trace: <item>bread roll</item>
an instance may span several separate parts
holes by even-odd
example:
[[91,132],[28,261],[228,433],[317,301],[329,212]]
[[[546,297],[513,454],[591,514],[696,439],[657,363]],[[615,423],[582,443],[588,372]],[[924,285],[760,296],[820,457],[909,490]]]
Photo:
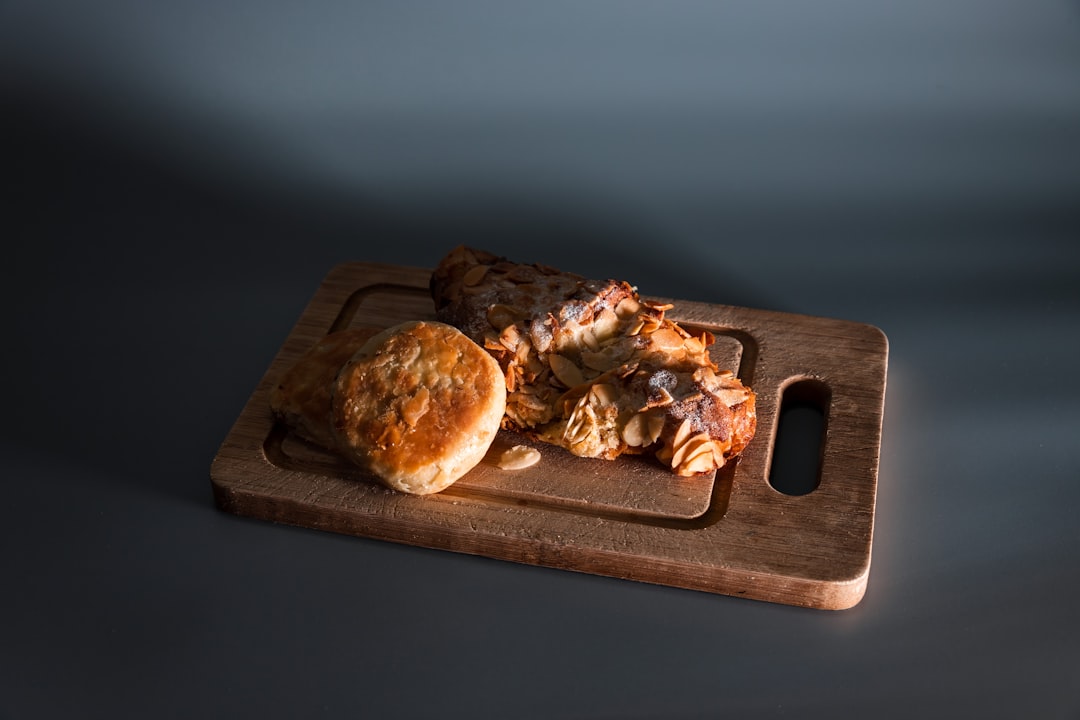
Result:
[[373,473],[388,487],[411,494],[424,495],[444,490],[481,461],[499,430],[505,409],[506,395],[505,380],[497,361],[456,328],[440,322],[414,321],[395,326],[371,338],[338,372],[331,391],[331,423],[337,452]]
[[285,372],[270,393],[271,412],[289,426],[298,437],[332,451],[337,444],[331,428],[331,390],[338,374],[343,367],[379,330],[375,328],[363,328],[333,332],[323,337]]

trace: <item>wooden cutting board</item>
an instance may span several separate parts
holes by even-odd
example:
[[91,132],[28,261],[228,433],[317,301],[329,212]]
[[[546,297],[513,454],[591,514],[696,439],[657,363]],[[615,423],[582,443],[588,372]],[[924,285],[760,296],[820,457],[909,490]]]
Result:
[[[733,369],[757,392],[758,434],[737,461],[706,477],[678,478],[655,462],[637,456],[610,461],[576,458],[558,447],[536,444],[542,462],[526,470],[504,471],[485,461],[443,493],[421,497],[395,493],[350,465],[293,437],[270,413],[268,395],[280,375],[325,333],[352,327],[387,327],[408,320],[435,317],[428,289],[430,269],[347,262],[329,272],[251,396],[212,462],[211,479],[217,505],[225,511],[268,521],[500,559],[780,603],[826,609],[850,608],[864,596],[870,565],[888,349],[887,339],[878,328],[853,322],[664,298],[649,299],[675,303],[668,316],[685,326],[710,330],[718,339],[710,351],[716,364]],[[782,401],[795,390],[819,403],[825,419],[818,485],[810,492],[797,496],[778,491],[768,482]],[[512,433],[501,432],[495,447],[530,442]]]

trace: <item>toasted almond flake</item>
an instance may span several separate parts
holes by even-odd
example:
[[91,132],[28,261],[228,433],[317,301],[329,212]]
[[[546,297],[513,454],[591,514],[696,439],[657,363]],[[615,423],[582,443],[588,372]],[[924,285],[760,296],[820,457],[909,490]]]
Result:
[[662,412],[638,412],[627,421],[620,433],[625,444],[635,448],[649,446],[656,442],[664,428],[664,417]]
[[528,358],[527,368],[533,379],[537,378],[544,373],[547,369],[543,364],[537,355],[529,355]]
[[520,336],[516,326],[512,324],[504,327],[499,337],[499,343],[510,352],[514,352],[518,346]]
[[625,297],[617,304],[615,311],[617,316],[622,319],[627,319],[639,311],[641,307],[640,303],[632,297]]
[[486,265],[476,265],[464,274],[462,281],[465,286],[474,286],[479,284],[483,279],[486,274],[488,269]]
[[617,403],[617,393],[614,387],[606,383],[597,383],[592,386],[590,392],[600,404],[611,405]]
[[568,419],[562,437],[572,446],[580,443],[587,439],[597,423],[595,412],[589,403],[589,395],[585,395],[579,401]]
[[687,351],[696,355],[704,351],[705,347],[702,341],[695,337],[690,337],[685,340],[684,345]]
[[613,367],[612,361],[608,354],[599,352],[595,352],[583,351],[581,355],[581,359],[584,367],[601,372],[605,372]]
[[596,336],[593,331],[585,330],[581,335],[582,344],[590,351],[596,352],[600,350],[600,344]]
[[650,395],[647,406],[650,407],[664,407],[673,403],[674,402],[674,398],[666,388],[658,387],[655,393]]
[[716,469],[717,466],[712,451],[700,453],[688,459],[676,469],[676,474],[683,476],[689,476],[706,472]]
[[674,440],[674,446],[679,446],[689,438],[692,431],[692,422],[688,419],[684,419],[677,430]]
[[547,404],[541,399],[531,393],[524,391],[528,388],[522,388],[520,392],[515,393],[514,398],[515,403],[523,408],[539,411],[543,411],[547,409]]
[[525,284],[529,283],[534,279],[533,269],[527,266],[514,265],[506,274],[507,279],[517,284]]
[[531,347],[531,343],[523,337],[515,352],[514,358],[516,366],[520,368],[526,365]]
[[672,449],[673,451],[670,461],[670,465],[673,470],[676,469],[683,464],[684,460],[688,453],[689,448],[687,443],[675,444]]
[[503,304],[493,304],[487,311],[487,318],[489,323],[496,329],[501,331],[524,317],[524,313],[520,310],[514,307]]
[[532,343],[538,352],[547,352],[552,342],[552,337],[551,324],[555,321],[549,313],[546,320],[535,318],[529,323],[529,333]]
[[537,449],[523,445],[516,445],[501,453],[497,461],[497,465],[500,469],[507,470],[518,470],[530,467],[538,463],[541,458],[541,454]]
[[749,397],[749,392],[744,388],[736,389],[724,388],[717,391],[716,395],[720,401],[729,407],[733,407],[746,401]]
[[667,351],[672,351],[682,348],[683,344],[683,338],[676,332],[668,328],[662,328],[653,333],[651,337],[651,341],[656,348]]
[[556,378],[564,385],[569,388],[580,384],[585,381],[580,369],[573,362],[561,355],[557,354],[549,354],[548,359],[549,365]]
[[674,453],[671,462],[673,468],[677,468],[692,459],[697,455],[704,451],[712,452],[707,448],[702,449],[702,445],[709,442],[708,436],[702,433],[689,438],[685,443],[675,445]]
[[649,314],[647,311],[643,311],[638,317],[636,321],[631,324],[630,335],[635,336],[641,334],[648,336],[657,331],[663,323],[662,313],[658,315]]
[[603,308],[594,318],[592,331],[596,339],[603,341],[609,339],[616,333],[619,324],[619,320],[615,312],[608,308]]
[[648,414],[648,432],[646,445],[650,445],[658,440],[665,424],[665,418],[663,414],[654,414]]
[[647,420],[645,414],[639,413],[633,416],[628,420],[621,433],[622,438],[627,445],[631,447],[640,447],[647,444],[645,440],[647,428]]

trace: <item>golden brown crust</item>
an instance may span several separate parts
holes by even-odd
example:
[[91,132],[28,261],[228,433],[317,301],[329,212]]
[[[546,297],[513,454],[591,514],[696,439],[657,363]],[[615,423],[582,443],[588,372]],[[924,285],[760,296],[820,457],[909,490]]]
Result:
[[338,373],[332,392],[332,426],[338,452],[374,473],[388,487],[414,494],[427,494],[444,489],[474,467],[483,457],[499,429],[505,408],[505,388],[500,368],[492,358],[456,328],[440,322],[415,321],[396,326],[370,340]]
[[653,453],[679,476],[713,471],[743,450],[756,431],[755,396],[731,371],[718,368],[707,353],[713,338],[707,331],[694,336],[664,315],[670,306],[646,302],[627,282],[592,280],[545,266],[516,263],[488,252],[461,246],[449,253],[432,273],[431,288],[439,320],[456,325],[499,361],[508,392],[505,424],[562,447],[579,456],[612,459],[624,453]]

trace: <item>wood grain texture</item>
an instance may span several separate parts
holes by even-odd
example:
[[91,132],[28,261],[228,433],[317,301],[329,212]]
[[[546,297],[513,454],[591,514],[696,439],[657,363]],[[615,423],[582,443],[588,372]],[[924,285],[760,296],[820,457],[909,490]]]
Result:
[[[210,471],[215,500],[222,510],[268,521],[513,561],[806,607],[838,610],[856,605],[865,592],[870,567],[888,350],[887,338],[875,327],[846,321],[663,298],[676,304],[669,316],[684,325],[708,329],[718,337],[712,356],[720,366],[732,367],[758,395],[757,436],[736,462],[707,477],[679,478],[645,458],[624,457],[614,461],[577,458],[556,447],[536,443],[542,462],[526,470],[503,471],[486,461],[441,494],[420,497],[387,490],[358,469],[293,437],[270,413],[267,394],[279,376],[319,338],[329,332],[355,326],[386,327],[410,319],[434,318],[427,269],[347,262],[334,268],[317,290],[220,447]],[[768,476],[784,388],[809,379],[828,389],[820,485],[808,494],[790,497],[770,487]],[[524,438],[503,432],[497,444],[529,443]]]

